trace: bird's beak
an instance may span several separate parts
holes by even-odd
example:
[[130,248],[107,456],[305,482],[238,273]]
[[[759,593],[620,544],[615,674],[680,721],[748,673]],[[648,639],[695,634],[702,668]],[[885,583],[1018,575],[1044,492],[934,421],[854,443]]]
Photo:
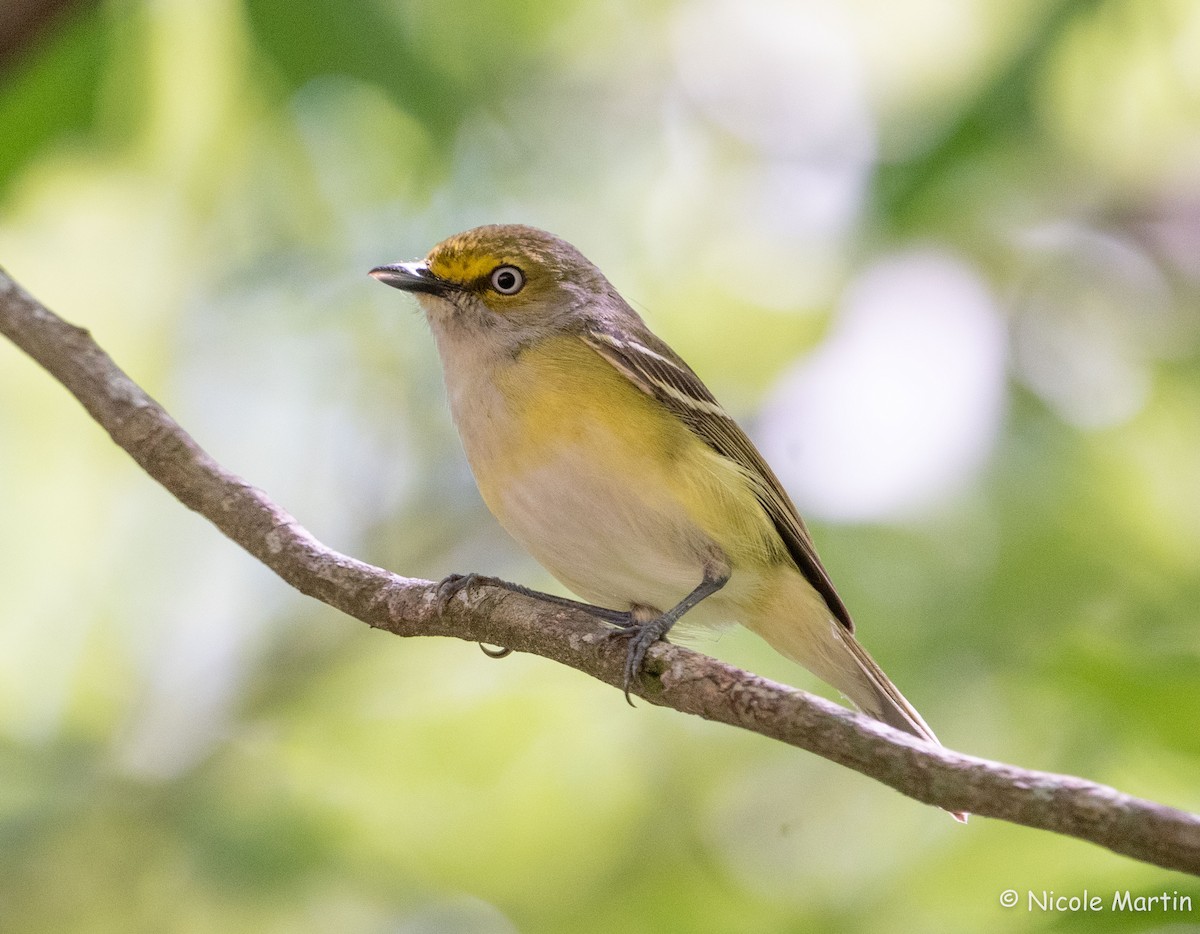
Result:
[[427,264],[424,260],[378,266],[370,270],[369,274],[377,280],[400,290],[440,295],[456,289],[455,285],[434,275],[429,269]]

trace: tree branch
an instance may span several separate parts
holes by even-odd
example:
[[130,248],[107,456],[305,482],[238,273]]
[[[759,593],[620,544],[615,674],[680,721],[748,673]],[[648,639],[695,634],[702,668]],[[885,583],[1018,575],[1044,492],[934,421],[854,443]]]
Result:
[[[261,491],[219,465],[82,330],[62,320],[31,297],[0,269],[0,330],[60,381],[140,466],[187,507],[199,513],[298,590],[374,627],[402,636],[448,636],[503,646],[555,660],[614,686],[621,685],[624,644],[603,638],[606,629],[586,613],[569,611],[483,583],[468,588],[440,607],[431,582],[400,577],[326,548]],[[661,643],[651,648],[644,677],[634,691],[649,702],[745,729],[802,748],[871,777],[915,799],[951,811],[964,811],[1080,838],[1161,867],[1200,875],[1200,816],[1131,796],[1082,778],[1028,770],[935,747],[820,698],[756,676],[680,646]]]

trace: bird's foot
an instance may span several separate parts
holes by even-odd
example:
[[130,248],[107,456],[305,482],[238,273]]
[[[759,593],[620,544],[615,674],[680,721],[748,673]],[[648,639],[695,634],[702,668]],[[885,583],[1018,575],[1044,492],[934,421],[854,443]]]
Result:
[[645,608],[636,607],[631,612],[618,614],[620,618],[607,619],[612,627],[606,634],[606,638],[625,638],[629,639],[623,670],[623,689],[626,701],[632,707],[631,689],[639,675],[650,647],[656,642],[663,640],[677,619],[671,612],[648,614]]
[[474,573],[464,574],[453,574],[449,575],[439,582],[435,591],[435,604],[438,614],[442,615],[452,599],[459,593],[468,589],[476,583],[491,583],[493,580]]
[[[482,575],[473,572],[466,574],[452,574],[443,579],[436,588],[435,597],[437,611],[440,616],[455,596],[477,584],[492,586],[568,609],[585,612],[620,629],[631,624],[629,613],[596,606],[562,597],[545,593],[494,577]],[[501,647],[490,650],[481,643],[481,648],[489,657],[502,658],[512,653],[512,649]]]
[[[510,587],[516,587],[501,580],[473,573],[465,574],[451,574],[440,582],[436,590],[436,605],[439,616],[443,613],[451,600],[459,593],[478,583]],[[487,657],[498,659],[512,654],[513,649],[501,646],[491,647],[479,642],[480,648]]]

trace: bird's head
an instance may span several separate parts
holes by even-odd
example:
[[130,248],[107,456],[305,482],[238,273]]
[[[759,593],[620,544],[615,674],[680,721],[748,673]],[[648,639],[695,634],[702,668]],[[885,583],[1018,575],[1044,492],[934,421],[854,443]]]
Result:
[[548,232],[524,225],[486,225],[457,234],[436,245],[423,260],[378,266],[369,273],[381,282],[415,294],[434,328],[456,325],[518,334],[525,330],[544,332],[567,326],[589,308],[599,308],[619,298],[602,273],[573,246]]

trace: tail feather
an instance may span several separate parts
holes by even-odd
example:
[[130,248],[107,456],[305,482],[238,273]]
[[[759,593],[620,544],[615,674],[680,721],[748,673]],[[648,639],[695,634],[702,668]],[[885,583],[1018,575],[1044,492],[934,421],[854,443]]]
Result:
[[753,620],[753,628],[780,653],[802,665],[839,691],[861,710],[893,727],[940,746],[932,730],[848,629],[833,618],[821,597],[804,582],[803,588],[783,591],[778,608],[772,607]]
[[842,627],[833,625],[834,636],[844,647],[857,665],[857,677],[834,685],[862,710],[893,727],[939,745],[936,735],[913,706],[903,695],[854,636]]
[[[848,629],[833,618],[820,595],[803,581],[804,587],[783,589],[778,594],[778,602],[747,620],[753,629],[780,653],[802,665],[839,691],[864,712],[893,727],[936,745],[941,744],[926,722]],[[958,821],[966,822],[966,813],[950,812]]]
[[[836,641],[840,642],[857,666],[857,678],[834,683],[856,706],[892,727],[911,734],[937,745],[941,745],[935,734],[916,710],[851,633],[835,623],[833,629]],[[960,823],[967,823],[967,812],[950,811],[951,816]]]

